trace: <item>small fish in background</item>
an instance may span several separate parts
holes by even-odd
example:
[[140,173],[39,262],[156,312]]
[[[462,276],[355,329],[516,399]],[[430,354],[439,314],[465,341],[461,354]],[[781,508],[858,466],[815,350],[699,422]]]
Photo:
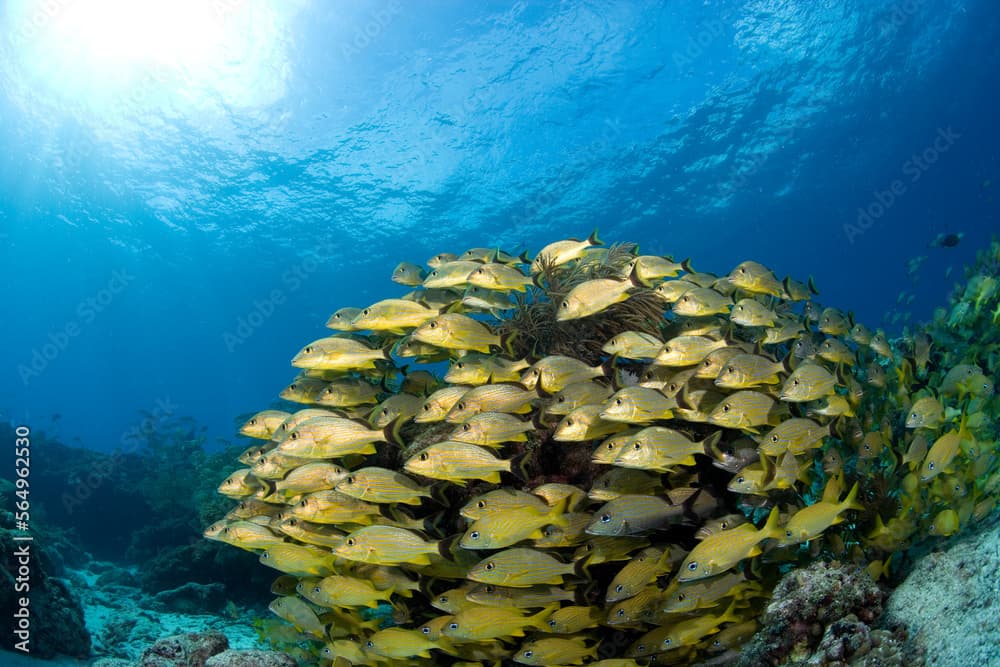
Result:
[[935,248],[956,247],[964,236],[963,232],[958,233],[938,234],[928,245],[928,247]]
[[906,266],[907,270],[907,275],[912,281],[916,282],[920,270],[923,264],[928,258],[928,256],[923,255],[917,256],[907,260]]

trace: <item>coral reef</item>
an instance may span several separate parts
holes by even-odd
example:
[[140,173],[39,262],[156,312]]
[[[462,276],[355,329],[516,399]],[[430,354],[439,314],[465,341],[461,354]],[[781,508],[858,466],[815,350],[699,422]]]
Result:
[[763,665],[785,665],[799,667],[816,667],[850,665],[921,665],[922,657],[920,651],[908,643],[906,629],[900,625],[889,630],[877,628],[886,594],[863,568],[849,564],[818,562],[807,567],[794,570],[785,575],[774,589],[772,598],[761,619],[762,629],[743,648],[739,663],[740,667],[757,667]]
[[[51,571],[53,561],[42,541],[38,540],[28,543],[15,541],[13,515],[0,510],[0,611],[6,619],[11,619],[18,605],[17,598],[25,593],[18,593],[15,584],[19,566],[17,552],[26,544],[30,544],[30,649],[33,655],[42,658],[51,658],[60,654],[75,657],[86,657],[90,656],[91,638],[86,626],[80,603],[67,581],[54,576]],[[16,637],[7,631],[0,640],[0,646],[12,650]]]

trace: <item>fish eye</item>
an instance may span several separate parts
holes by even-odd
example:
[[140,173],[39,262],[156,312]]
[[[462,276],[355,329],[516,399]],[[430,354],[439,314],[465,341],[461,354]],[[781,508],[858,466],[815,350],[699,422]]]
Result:
[[792,383],[794,387],[795,386],[798,386],[800,383],[798,379],[793,379]]
[[625,616],[625,612],[624,608],[619,608],[617,612],[617,616],[619,617],[623,617]]
[[287,523],[288,525],[293,527],[297,525],[297,520],[293,518],[289,519],[288,519]]
[[615,443],[611,442],[610,441],[607,445],[608,450],[614,450],[615,448]]
[[332,651],[333,650],[328,647],[323,647],[322,651],[325,656],[328,656],[332,655]]
[[428,452],[423,452],[419,455],[419,459],[422,461],[427,461],[429,457],[427,453]]
[[788,538],[792,538],[793,534],[791,530],[786,530],[786,537]]
[[308,347],[304,348],[304,352],[307,354],[311,354],[313,350],[314,349],[310,346],[306,346]]
[[673,392],[677,391],[678,388],[676,383],[672,382],[669,386],[670,391]]
[[485,569],[488,571],[492,571],[495,567],[495,564],[492,560],[485,565]]
[[438,275],[438,270],[434,269],[430,274],[431,276],[435,276]]
[[429,626],[424,626],[421,628],[421,632],[424,634],[430,634],[430,630]]
[[462,426],[463,431],[467,432],[471,430],[471,425],[468,423],[464,423]]
[[262,455],[257,461],[257,465],[262,466],[266,463],[266,458]]
[[435,321],[431,321],[429,325],[429,328],[433,329],[437,327],[437,322]]
[[289,389],[292,390],[296,390],[297,388],[297,384],[295,383],[293,383],[289,385]]
[[646,648],[644,644],[640,644],[639,646],[638,644],[637,650],[638,652],[643,653],[646,651]]
[[298,438],[298,432],[294,431],[288,436],[293,440],[297,440]]
[[723,407],[723,412],[729,413],[728,412],[730,411],[731,407],[729,404],[724,404]]
[[557,402],[562,403],[566,401],[566,397],[563,395],[559,395],[556,400]]
[[252,418],[249,420],[249,424],[252,425],[256,425],[257,421],[257,419],[256,418]]
[[728,529],[729,525],[728,521],[724,521],[720,523],[720,525],[721,529],[725,530]]
[[561,303],[560,307],[563,309],[568,309],[569,307],[569,302],[566,300],[565,300]]
[[621,406],[623,402],[621,398],[617,398],[614,405]]
[[601,522],[604,523],[608,523],[612,520],[610,519],[612,518],[610,514],[605,514],[600,517]]
[[316,586],[318,587],[314,587],[312,591],[314,593],[320,593],[321,591],[320,587]]
[[664,352],[671,352],[671,348],[669,345],[665,345],[663,349]]
[[374,646],[374,645],[373,641],[370,640],[366,642],[366,647],[369,648],[373,648]]
[[932,461],[928,463],[928,469],[930,470],[934,470],[935,468],[935,463]]
[[566,422],[567,426],[573,426],[575,420],[569,419]]
[[353,546],[356,544],[356,540],[353,538],[348,538],[346,541],[346,545],[349,546]]
[[463,402],[459,402],[461,403],[458,403],[456,407],[457,407],[459,411],[464,411],[466,408],[466,404]]
[[746,273],[746,269],[745,267],[741,267],[739,270],[740,273],[744,274]]
[[523,652],[523,656],[526,658],[530,658],[534,655],[532,650],[527,650]]
[[443,604],[447,604],[449,600],[449,598],[447,595],[443,595],[439,597],[439,603]]
[[477,507],[481,509],[485,508],[487,506],[486,505],[485,501],[481,500],[477,502]]
[[636,452],[637,451],[641,450],[642,446],[641,443],[637,442],[633,444],[633,447]]
[[470,539],[474,540],[478,540],[481,534],[477,531],[473,531],[470,535]]
[[349,485],[355,483],[355,478],[353,475],[345,478],[345,483]]
[[270,558],[270,553],[266,551],[261,555],[262,560],[263,559],[265,559],[265,560]]
[[678,601],[683,602],[686,598],[687,597],[685,593],[678,593],[677,598]]
[[697,562],[692,562],[688,564],[688,570],[693,572],[697,570],[698,566]]
[[483,590],[487,593],[492,593],[495,591],[495,587],[492,585],[486,585]]
[[745,480],[746,479],[742,476],[739,476],[736,481],[737,481],[738,484],[743,484]]
[[550,627],[554,628],[557,626],[557,622],[554,620],[549,620],[548,623]]
[[[731,373],[735,373],[735,368],[734,366],[730,366],[727,368],[727,372]],[[707,364],[707,361],[706,362]]]
[[622,586],[624,585],[620,584],[616,586],[615,590],[617,593],[621,593],[622,592],[624,587]]
[[453,630],[457,630],[458,628],[458,624],[453,622],[449,624],[449,629]]

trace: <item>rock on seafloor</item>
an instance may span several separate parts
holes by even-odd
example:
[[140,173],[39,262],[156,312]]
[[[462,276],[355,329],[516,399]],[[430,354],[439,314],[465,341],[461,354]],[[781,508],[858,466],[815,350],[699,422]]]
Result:
[[271,651],[255,650],[227,650],[210,658],[206,663],[206,667],[296,667],[296,661],[284,654]]
[[91,667],[296,667],[296,662],[284,653],[264,650],[241,650],[228,648],[228,641],[223,634],[215,632],[174,635],[161,639],[147,649],[137,663],[117,658],[106,658],[96,661]]
[[210,657],[229,649],[229,642],[225,635],[216,632],[175,635],[161,639],[145,650],[140,659],[139,664],[143,667],[202,667]]
[[1000,666],[1000,513],[991,522],[980,530],[948,543],[941,550],[926,554],[917,561],[905,581],[895,590],[886,607],[886,615],[909,626],[916,642],[926,648],[928,665],[939,667],[963,666],[990,667]]
[[922,652],[909,641],[906,627],[900,623],[885,626],[880,620],[886,595],[862,567],[854,565],[819,562],[802,569],[792,570],[781,579],[762,619],[762,628],[743,649],[738,664],[742,667],[762,667],[768,665],[782,665],[808,667],[881,667],[900,666],[917,667],[923,664]]

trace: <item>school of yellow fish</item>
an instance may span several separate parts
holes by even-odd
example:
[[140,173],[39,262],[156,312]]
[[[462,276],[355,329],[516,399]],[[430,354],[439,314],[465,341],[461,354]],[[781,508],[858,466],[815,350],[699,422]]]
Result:
[[291,361],[302,372],[280,394],[289,408],[264,410],[245,422],[240,433],[256,440],[218,490],[238,503],[226,517],[206,530],[206,536],[258,554],[262,563],[278,571],[271,611],[289,624],[269,626],[272,637],[307,664],[358,665],[548,665],[725,664],[752,634],[780,569],[822,556],[863,563],[877,579],[891,567],[891,555],[928,536],[948,536],[993,511],[1000,488],[994,384],[998,355],[1000,244],[985,250],[952,301],[925,329],[893,342],[837,309],[820,307],[812,280],[780,279],[764,265],[746,260],[723,276],[697,272],[688,261],[640,254],[631,243],[606,247],[595,235],[550,243],[533,258],[484,247],[434,256],[425,267],[403,262],[393,270],[392,281],[413,288],[407,295],[334,311],[326,325],[336,333],[306,344]]

